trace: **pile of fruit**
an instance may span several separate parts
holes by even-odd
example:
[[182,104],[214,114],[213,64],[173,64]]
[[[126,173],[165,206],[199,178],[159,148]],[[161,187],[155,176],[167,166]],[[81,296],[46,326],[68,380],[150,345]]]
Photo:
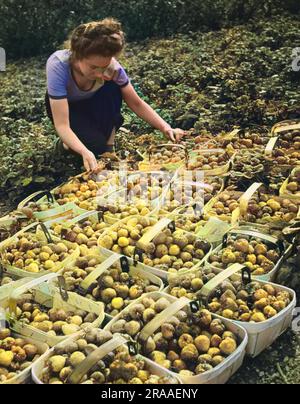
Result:
[[191,170],[200,170],[207,171],[215,169],[224,166],[230,161],[230,157],[227,153],[226,151],[220,150],[221,151],[201,152],[199,151],[195,157],[194,155],[188,165],[188,169]]
[[222,284],[215,294],[207,307],[210,312],[223,316],[224,318],[243,322],[248,322],[261,323],[276,316],[287,307],[291,303],[291,299],[289,293],[281,290],[277,290],[272,284],[261,285],[260,283],[254,282],[246,285],[245,286],[241,280],[235,282]]
[[152,166],[157,167],[161,167],[165,165],[172,164],[184,163],[186,158],[186,154],[184,149],[172,147],[166,148],[159,147],[152,149],[149,158],[149,162]]
[[[130,200],[124,202],[124,197],[114,199],[114,204],[109,203],[105,207],[104,212],[104,218],[110,220],[116,221],[124,219],[128,217],[135,216],[148,216],[151,212],[151,208],[148,203],[144,200],[139,198],[130,198]],[[98,208],[99,210],[102,208]]]
[[56,272],[60,270],[64,261],[74,253],[77,247],[76,244],[63,241],[53,241],[53,243],[49,243],[46,241],[39,240],[36,234],[27,232],[22,234],[22,236],[12,239],[11,243],[5,246],[1,252],[1,257],[2,263],[30,273],[38,273],[44,271]]
[[286,133],[280,134],[277,143],[280,148],[288,150],[292,149],[299,150],[300,150],[300,132],[295,130],[296,131],[291,131]]
[[232,237],[227,240],[225,247],[216,252],[212,253],[209,257],[208,261],[217,272],[224,269],[233,264],[237,263],[246,265],[250,270],[254,276],[259,276],[264,275],[272,271],[279,260],[281,255],[279,249],[272,245],[270,245],[257,237],[248,239],[243,236],[238,237]]
[[258,153],[256,155],[254,151],[242,150],[236,154],[233,163],[233,167],[230,173],[230,178],[229,185],[236,185],[241,188],[242,182],[246,180],[252,180],[252,182],[258,181],[264,171],[265,167],[265,157]]
[[10,329],[4,328],[0,330],[0,384],[7,382],[17,377],[22,372],[29,368],[43,353],[40,348],[33,343],[28,341],[28,339],[13,335]]
[[169,190],[165,196],[165,200],[162,207],[164,211],[173,212],[174,210],[186,205],[192,205],[196,204],[199,206],[203,206],[206,204],[222,190],[223,184],[223,179],[218,177],[205,177],[201,175],[190,176],[191,172],[185,171],[180,180],[180,181],[172,183]]
[[139,239],[156,223],[158,219],[150,217],[134,216],[125,219],[114,226],[108,229],[99,240],[99,245],[104,248],[113,252],[125,255],[133,258],[135,248]]
[[298,151],[291,152],[287,152],[287,150],[278,148],[273,151],[272,155],[273,156],[268,158],[268,160],[271,164],[281,166],[289,166],[294,167],[300,164],[300,152]]
[[[111,324],[110,331],[115,334],[116,333],[126,334],[133,338],[137,337],[139,333],[142,329],[145,326],[159,314],[169,307],[172,302],[165,297],[161,297],[153,298],[149,296],[139,299],[139,302],[131,305],[125,310],[120,314],[116,321]],[[151,343],[151,339],[149,339],[149,344]]]
[[205,275],[204,275],[202,271],[199,271],[183,275],[169,276],[168,283],[169,283],[168,292],[171,296],[178,298],[185,297],[193,301],[198,300],[201,296],[200,292],[204,285],[209,278]]
[[[136,258],[136,247],[140,249],[141,253],[140,261],[147,266],[156,268],[165,271],[178,271],[182,269],[190,269],[206,256],[212,246],[205,241],[198,239],[194,234],[185,232],[178,230],[172,233],[171,229],[167,228],[153,238],[151,242],[144,245],[139,241],[146,231],[151,229],[151,220],[154,225],[154,219],[137,218],[133,218],[124,223],[119,224],[113,231],[108,230],[104,238],[100,238],[100,245],[113,251],[128,256],[132,258]],[[144,227],[143,224],[149,225]]]
[[278,195],[281,187],[284,182],[289,176],[291,172],[291,168],[289,167],[273,166],[272,163],[267,165],[266,169],[265,174],[263,177],[264,186],[266,190],[267,193],[271,194]]
[[249,203],[247,211],[246,221],[256,223],[262,223],[268,220],[272,219],[275,221],[282,221],[288,223],[295,219],[299,213],[300,201],[293,201],[264,194],[260,194],[251,198]]
[[299,196],[300,199],[300,170],[294,170],[290,177],[289,176],[288,182],[286,186],[286,191],[287,193],[295,196]]
[[[166,318],[164,323],[153,336],[149,337],[146,341],[141,341],[143,354],[158,364],[182,376],[188,377],[202,374],[210,370],[224,362],[226,358],[236,351],[239,344],[238,337],[228,330],[224,323],[218,319],[214,319],[210,312],[206,310],[200,310],[196,313],[192,313],[189,308],[185,308],[170,318]],[[131,337],[139,340],[139,333],[147,324],[171,305],[171,301],[164,297],[153,298],[149,296],[141,300],[141,302],[131,306],[129,309],[124,311],[121,317],[111,325],[110,330],[113,333],[120,333],[127,334]]]
[[103,173],[95,174],[85,174],[79,177],[76,177],[69,182],[54,190],[54,196],[58,204],[63,205],[69,202],[73,202],[83,209],[90,210],[89,200],[105,194],[110,191],[111,186],[118,184],[118,176],[116,172],[108,171],[104,171]]
[[[103,302],[105,306],[105,312],[111,316],[115,316],[133,301],[141,297],[143,294],[158,291],[159,291],[159,279],[157,284],[153,284],[145,275],[135,274],[122,270],[120,265],[114,264],[109,269],[104,271],[94,283],[90,287],[85,296],[86,297],[93,300]],[[67,290],[74,292],[80,293],[80,285],[89,274],[96,270],[103,260],[95,256],[90,257],[82,257],[78,258],[75,264],[70,268],[63,269],[63,275],[66,281]]]
[[171,319],[167,319],[159,331],[153,337],[153,347],[147,346],[147,354],[150,359],[168,369],[185,377],[191,377],[205,373],[220,365],[231,355],[236,351],[239,345],[238,337],[227,329],[224,323],[218,319],[214,319],[208,310],[201,310],[196,313],[187,313],[184,311],[178,313]]
[[[157,375],[152,373],[147,362],[143,358],[130,355],[126,346],[121,346],[103,358],[84,375],[80,381],[80,384],[177,384],[175,378]],[[112,334],[107,332],[94,329],[89,331],[83,336],[78,339],[57,346],[54,350],[53,354],[47,361],[41,375],[41,381],[45,384],[65,384],[69,383],[69,379],[78,365],[84,361],[88,356],[113,338]]]
[[230,221],[232,213],[238,208],[239,208],[239,201],[242,194],[241,192],[233,192],[228,190],[217,196],[216,201],[212,206],[212,207],[208,209],[205,215],[207,218],[212,216],[221,217],[227,217]]
[[51,336],[68,336],[76,333],[80,331],[82,327],[88,326],[95,322],[97,318],[96,314],[86,312],[81,310],[75,311],[67,311],[63,309],[50,309],[36,302],[33,296],[29,294],[23,296],[17,301],[16,319],[26,325],[30,326]]
[[109,225],[105,221],[92,219],[87,218],[72,225],[64,226],[64,223],[53,223],[50,228],[54,235],[71,243],[75,243],[81,246],[86,246],[89,248],[96,246],[99,238],[103,232]]
[[241,150],[241,149],[254,151],[252,150],[255,149],[264,149],[270,139],[262,134],[247,132],[244,135],[239,138],[233,140],[231,144],[232,147],[236,150]]

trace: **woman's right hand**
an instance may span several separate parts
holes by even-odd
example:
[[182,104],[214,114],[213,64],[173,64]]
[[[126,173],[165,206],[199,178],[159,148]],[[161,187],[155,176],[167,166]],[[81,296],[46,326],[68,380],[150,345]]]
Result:
[[82,156],[85,169],[89,172],[91,171],[95,171],[97,169],[98,165],[98,163],[95,156],[92,152],[87,149],[82,153]]

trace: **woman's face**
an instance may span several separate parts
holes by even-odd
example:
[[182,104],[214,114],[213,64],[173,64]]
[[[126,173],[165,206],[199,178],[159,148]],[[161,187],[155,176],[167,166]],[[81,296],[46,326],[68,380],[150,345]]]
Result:
[[87,58],[85,58],[77,62],[77,66],[85,77],[91,80],[102,79],[104,78],[103,74],[104,72],[108,67],[111,63],[113,58],[112,57],[108,57],[98,56],[94,55],[96,56],[91,56]]

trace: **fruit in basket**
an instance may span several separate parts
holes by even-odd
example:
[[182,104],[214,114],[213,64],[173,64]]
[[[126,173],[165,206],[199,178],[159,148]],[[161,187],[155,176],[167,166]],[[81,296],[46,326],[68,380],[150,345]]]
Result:
[[[107,270],[102,273],[96,281],[92,284],[87,292],[86,297],[92,300],[105,303],[105,312],[110,315],[114,316],[118,314],[122,309],[128,305],[134,300],[142,296],[143,294],[159,290],[159,286],[153,283],[147,278],[142,275],[128,273],[123,271],[119,263],[116,263]],[[76,261],[72,267],[63,269],[63,275],[66,281],[67,289],[69,291],[75,292],[79,291],[80,283],[90,274],[103,262],[103,258],[92,255],[91,256],[81,257]]]
[[[221,270],[225,269],[232,264],[238,263],[243,264],[248,267],[254,276],[258,276],[266,274],[272,271],[279,260],[280,256],[278,249],[274,248],[274,245],[270,245],[259,239],[247,239],[242,236],[232,236],[227,241],[226,245],[220,250],[209,257],[209,262],[213,267],[212,272],[217,273]],[[210,270],[204,272],[208,274]]]
[[[253,322],[258,323],[274,317],[283,310],[290,304],[291,300],[290,296],[286,293],[283,298],[282,291],[276,289],[271,285],[262,285],[256,281],[246,286],[240,281],[236,281],[234,288],[235,292],[230,294],[235,303],[232,311],[233,315],[231,319],[244,322]],[[221,297],[214,297],[212,299],[208,307],[210,311],[225,317],[228,299],[228,294],[223,285],[218,292],[218,296],[219,296],[221,291]]]
[[[144,359],[129,355],[127,346],[121,346],[106,356],[90,369],[87,372],[80,381],[81,384],[172,384],[177,382],[171,377],[166,377],[153,375]],[[87,332],[86,336],[80,338],[80,339],[59,345],[54,348],[54,355],[46,362],[45,367],[42,372],[41,379],[45,384],[67,384],[70,376],[76,368],[89,354],[112,338],[112,334],[95,329]],[[70,344],[75,351],[71,353],[69,349]]]
[[114,201],[114,205],[107,205],[106,210],[104,214],[104,219],[113,219],[114,221],[121,220],[127,217],[138,215],[143,216],[147,216],[150,212],[150,208],[148,202],[138,198],[130,198],[130,202],[126,202],[125,198],[120,198]]
[[189,162],[188,169],[191,170],[201,170],[206,171],[214,169],[225,165],[229,162],[230,158],[230,156],[226,153],[228,152],[221,150],[223,151],[217,152],[209,152],[211,153],[204,152],[200,152],[197,156],[192,158],[190,164]]
[[184,161],[186,156],[185,151],[183,148],[174,147],[170,146],[169,148],[167,147],[162,148],[158,147],[151,152],[151,154],[149,158],[150,164],[153,166],[161,166],[167,164],[179,163]]
[[1,337],[6,337],[0,340],[0,384],[8,381],[12,379],[18,375],[22,371],[27,369],[32,363],[38,359],[41,353],[37,346],[34,345],[34,343],[28,343],[26,339],[20,338],[14,338],[10,330],[8,329],[4,329],[0,331],[2,333]]
[[[129,334],[131,337],[135,337],[148,322],[152,320],[155,316],[163,311],[171,305],[171,304],[167,298],[163,297],[154,299],[150,297],[144,297],[139,303],[135,303],[128,309],[123,311],[121,317],[117,321],[112,324],[111,331],[115,333]],[[173,330],[172,326],[165,330],[165,332]],[[155,350],[156,344],[153,350]]]
[[[123,253],[123,249],[127,248],[129,246],[136,246],[136,239],[141,237],[150,227],[156,223],[155,219],[143,217],[132,217],[134,218],[129,218],[124,222],[119,223],[113,230],[108,230],[99,240],[99,245],[105,248],[109,247],[112,240],[113,246],[109,249],[114,250],[112,249],[116,247],[120,248],[121,254]],[[129,237],[133,231],[134,239]],[[124,237],[125,231],[128,237]],[[118,235],[121,234],[121,236]]]
[[294,195],[299,193],[300,191],[300,170],[299,170],[295,172],[289,177],[289,181],[286,187],[287,191],[292,194]]
[[204,215],[204,219],[205,219],[211,216],[228,216],[228,220],[231,219],[231,216],[235,209],[236,210],[239,206],[239,200],[242,195],[243,194],[239,192],[225,191],[217,197],[217,200],[209,210],[207,214]]
[[290,201],[290,200],[277,197],[270,197],[265,194],[261,194],[252,198],[249,203],[247,213],[244,219],[249,222],[253,222],[262,223],[266,220],[282,221],[288,223],[296,218],[299,210],[300,204],[296,201]]
[[54,191],[54,195],[57,202],[61,205],[71,202],[73,202],[83,209],[89,210],[93,210],[97,207],[97,203],[95,199],[90,199],[97,196],[106,194],[109,190],[110,185],[118,184],[118,173],[116,172],[104,171],[96,175],[91,173],[87,174],[83,174],[81,177],[72,179],[70,182],[58,188]]
[[272,164],[280,166],[285,166],[283,165],[290,166],[295,166],[299,165],[300,157],[300,152],[296,151],[292,152],[290,152],[282,148],[277,148],[279,149],[274,150],[272,154],[272,158],[269,158],[270,164],[272,161]]
[[62,309],[50,309],[36,302],[31,294],[27,293],[18,299],[17,304],[17,310],[16,319],[23,323],[39,330],[54,336],[65,336],[73,334],[77,332],[84,326],[94,322],[97,318],[96,314],[90,313],[83,311],[66,311]]
[[269,138],[268,137],[264,137],[260,134],[254,133],[245,133],[244,137],[240,138],[239,138],[231,143],[232,147],[236,150],[245,149],[261,148],[265,148],[269,140]]
[[[148,351],[144,353],[151,359],[157,363],[183,376],[192,376],[204,373],[212,369],[220,364],[238,348],[238,338],[233,334],[228,332],[225,326],[221,320],[214,320],[207,310],[201,310],[193,314],[187,308],[184,309],[186,316],[185,322],[180,322],[180,326],[176,327],[176,337],[172,339],[165,338],[162,331],[172,326],[167,318],[161,329],[158,329],[153,337],[154,342],[159,340],[159,345],[161,349],[156,345],[152,352]],[[214,334],[212,331],[218,331]],[[167,337],[171,336],[167,333]]]
[[184,296],[192,300],[197,300],[199,296],[200,291],[204,285],[203,274],[200,272],[193,273],[184,275],[175,275],[169,276],[169,294],[177,298]]
[[[142,262],[147,265],[153,267],[163,270],[167,270],[176,271],[182,269],[189,269],[193,266],[206,255],[210,248],[209,243],[203,241],[201,244],[193,234],[185,233],[180,230],[173,232],[168,228],[164,230],[149,243],[143,244],[140,240],[145,233],[156,223],[156,219],[138,217],[130,219],[125,223],[121,223],[112,230],[107,232],[99,241],[99,244],[104,247],[106,244],[105,237],[112,239],[116,244],[110,249],[114,251],[118,248],[117,252],[133,258],[135,254],[135,247],[138,247],[142,252]],[[124,237],[125,231],[131,235],[133,230],[131,226],[135,226],[135,229],[138,233],[134,239],[131,237]],[[119,236],[121,231],[122,237]]]
[[72,243],[76,243],[79,245],[85,245],[90,248],[97,246],[97,242],[99,238],[103,232],[103,230],[109,226],[105,221],[92,219],[87,219],[70,226],[69,224],[66,228],[63,224],[52,224],[51,229],[57,237],[59,237]]
[[[41,241],[35,234],[29,233],[24,233],[21,237],[12,240],[12,241],[8,246],[3,249],[2,256],[2,260],[4,264],[14,266],[27,272],[36,273],[46,270],[50,270],[53,272],[57,272],[61,267],[63,262],[66,258],[74,253],[77,246],[74,244],[66,242],[54,242],[48,245],[46,241]],[[45,261],[46,254],[49,254],[49,259]]]

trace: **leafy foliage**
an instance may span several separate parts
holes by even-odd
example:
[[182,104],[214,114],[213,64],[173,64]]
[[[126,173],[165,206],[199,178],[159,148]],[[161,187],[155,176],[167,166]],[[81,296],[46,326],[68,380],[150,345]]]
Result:
[[[231,130],[236,124],[246,128],[256,124],[269,127],[278,121],[300,116],[299,72],[292,72],[292,50],[300,41],[300,23],[291,17],[287,18],[283,16],[209,33],[198,33],[180,34],[173,38],[133,43],[128,47],[122,61],[129,73],[138,93],[159,112],[161,116],[171,124],[186,129],[195,128],[200,133],[204,130],[215,133],[225,130]],[[6,73],[0,75],[0,146],[0,194],[8,198],[19,197],[36,189],[51,188],[56,183],[74,173],[75,167],[73,161],[58,161],[53,156],[53,149],[56,135],[51,123],[45,116],[44,95],[46,87],[45,72],[46,57],[40,57],[10,64]],[[131,131],[128,135],[120,131],[117,140],[117,147],[121,150],[140,147],[140,142],[136,140],[136,136],[149,133],[149,126],[124,107],[125,127]]]
[[47,52],[51,52],[64,41],[69,32],[80,23],[90,20],[100,19],[110,15],[118,18],[123,22],[130,41],[143,39],[151,37],[163,37],[177,33],[186,33],[190,31],[206,31],[245,22],[251,18],[260,17],[269,17],[274,14],[287,10],[294,12],[299,12],[298,0],[205,0],[132,0],[122,1],[100,0],[66,0],[62,2],[57,0],[2,0],[0,4],[0,14],[1,18],[0,31],[0,45],[7,49],[9,57],[20,57],[31,56]]

